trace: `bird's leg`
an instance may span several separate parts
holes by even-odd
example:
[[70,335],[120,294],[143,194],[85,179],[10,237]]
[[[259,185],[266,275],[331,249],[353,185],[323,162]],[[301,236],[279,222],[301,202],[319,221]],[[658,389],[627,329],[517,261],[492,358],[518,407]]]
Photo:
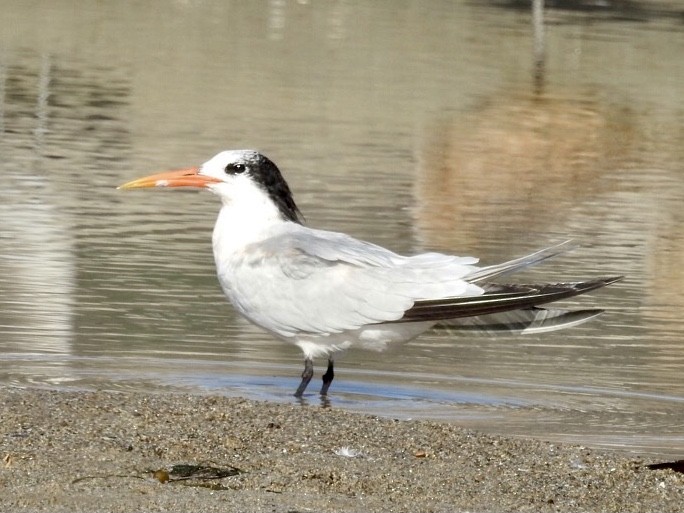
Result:
[[322,375],[323,382],[322,389],[321,387],[320,395],[324,396],[327,395],[328,389],[334,378],[334,363],[332,359],[328,359],[328,365],[327,370],[323,376]]
[[294,395],[296,397],[302,397],[303,394],[313,376],[313,362],[311,358],[306,357],[304,363],[304,370],[301,376],[302,380],[299,386]]

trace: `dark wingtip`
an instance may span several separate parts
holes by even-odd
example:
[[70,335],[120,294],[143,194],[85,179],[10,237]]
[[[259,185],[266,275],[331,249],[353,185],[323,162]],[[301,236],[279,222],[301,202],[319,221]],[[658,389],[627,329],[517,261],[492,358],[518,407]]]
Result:
[[[567,284],[572,285],[576,288],[578,294],[581,294],[595,290],[612,284],[623,279],[625,276],[612,276],[610,277],[599,278],[583,282],[579,282],[575,284]],[[563,285],[562,283],[557,285]]]
[[604,278],[603,277],[600,281],[604,284],[601,286],[606,286],[622,280],[626,277],[622,275],[619,276],[615,276]]

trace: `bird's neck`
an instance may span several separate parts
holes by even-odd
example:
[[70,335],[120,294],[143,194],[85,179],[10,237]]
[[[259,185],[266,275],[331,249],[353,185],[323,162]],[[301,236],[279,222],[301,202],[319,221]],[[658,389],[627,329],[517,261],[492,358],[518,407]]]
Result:
[[258,202],[236,200],[224,203],[219,213],[213,234],[213,240],[214,254],[216,258],[228,258],[232,255],[241,253],[247,245],[266,239],[272,231],[282,224],[287,222],[279,211],[277,207],[268,201]]

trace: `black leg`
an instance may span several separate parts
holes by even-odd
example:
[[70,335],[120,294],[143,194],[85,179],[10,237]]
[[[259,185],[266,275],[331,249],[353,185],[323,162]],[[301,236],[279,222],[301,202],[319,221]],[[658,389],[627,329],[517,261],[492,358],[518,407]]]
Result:
[[301,376],[302,380],[299,386],[294,395],[296,397],[302,397],[303,394],[313,376],[313,361],[309,358],[305,358],[304,364],[305,364],[304,370]]
[[326,373],[322,376],[323,384],[321,389],[320,394],[324,396],[327,395],[328,389],[334,378],[334,364],[332,359],[328,359],[328,367]]

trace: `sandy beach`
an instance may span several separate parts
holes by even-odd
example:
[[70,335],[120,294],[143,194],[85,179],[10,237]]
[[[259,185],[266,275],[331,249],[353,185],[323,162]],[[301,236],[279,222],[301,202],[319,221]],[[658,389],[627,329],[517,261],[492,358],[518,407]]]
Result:
[[225,397],[117,392],[70,392],[0,387],[3,408],[1,418],[0,511],[109,511],[252,511],[257,512],[342,511],[586,511],[675,512],[684,510],[684,474],[672,469],[652,470],[646,466],[660,460],[534,440],[523,440],[476,433],[448,423],[394,420],[311,406],[273,404]]

